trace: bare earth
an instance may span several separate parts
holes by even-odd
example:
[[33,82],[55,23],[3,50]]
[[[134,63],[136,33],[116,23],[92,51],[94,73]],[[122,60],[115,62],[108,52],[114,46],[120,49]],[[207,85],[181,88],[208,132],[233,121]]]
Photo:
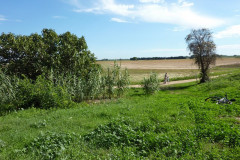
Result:
[[[133,69],[174,69],[197,69],[197,67],[192,59],[183,59],[179,60],[144,60],[134,61],[124,60],[120,62],[122,67],[122,68]],[[216,66],[229,65],[240,64],[240,58],[218,58],[216,62]],[[98,61],[98,63],[105,67],[113,66],[114,62],[112,61]],[[119,61],[118,62],[119,64]]]
[[[189,79],[187,80],[182,80],[169,82],[165,84],[161,83],[160,85],[162,86],[166,86],[175,84],[179,84],[191,82],[196,81],[196,79]],[[140,88],[143,86],[139,85],[131,85],[128,87],[133,88]]]
[[[159,84],[162,86],[166,86],[176,84],[181,84],[190,82],[194,82],[194,81],[198,82],[199,78],[198,80],[196,79],[190,79],[186,80],[181,80],[169,82],[168,81],[165,85],[163,82]],[[143,86],[139,85],[131,85],[128,87],[133,88],[140,88]],[[213,76],[210,78],[216,78],[220,76],[218,76]],[[221,76],[223,76],[222,74]]]

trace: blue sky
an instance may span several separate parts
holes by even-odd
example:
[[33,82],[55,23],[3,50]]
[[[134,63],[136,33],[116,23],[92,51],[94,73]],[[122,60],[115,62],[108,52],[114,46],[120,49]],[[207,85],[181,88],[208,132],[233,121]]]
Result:
[[28,35],[32,33],[41,33],[42,28],[49,28],[53,29],[60,34],[69,31],[79,36],[85,36],[89,48],[95,55],[99,59],[107,58],[109,59],[128,58],[136,56],[139,57],[151,57],[184,56],[188,55],[187,47],[184,39],[191,30],[204,27],[212,30],[214,36],[214,40],[217,45],[217,51],[219,54],[232,55],[240,55],[240,0],[0,0],[0,31],[6,33],[11,32],[17,34]]

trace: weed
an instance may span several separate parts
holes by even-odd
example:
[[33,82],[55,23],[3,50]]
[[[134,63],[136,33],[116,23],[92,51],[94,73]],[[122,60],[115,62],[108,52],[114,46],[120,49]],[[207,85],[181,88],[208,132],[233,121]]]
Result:
[[152,73],[149,78],[144,78],[143,83],[142,81],[143,88],[146,94],[152,94],[159,90],[160,82],[160,81],[157,77],[156,73]]
[[76,135],[74,134],[57,133],[51,132],[45,132],[47,133],[43,133],[37,137],[31,142],[25,145],[26,146],[22,149],[22,153],[29,153],[42,159],[55,159],[62,154],[63,151],[75,140],[76,140]]
[[42,120],[44,121],[35,122],[34,124],[30,124],[30,127],[33,128],[43,128],[47,126],[46,120]]

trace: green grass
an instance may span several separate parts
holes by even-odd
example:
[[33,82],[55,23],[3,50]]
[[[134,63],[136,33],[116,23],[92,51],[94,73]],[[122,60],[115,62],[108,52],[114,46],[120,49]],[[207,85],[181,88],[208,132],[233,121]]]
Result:
[[[195,82],[162,87],[161,90],[154,95],[145,95],[142,89],[131,89],[125,97],[111,101],[102,101],[90,104],[82,103],[73,108],[67,109],[47,109],[49,110],[31,108],[26,110],[19,110],[0,117],[0,159],[90,159],[240,159],[240,122],[238,118],[240,117],[240,71],[234,70],[231,76],[217,78],[205,84],[198,84]],[[218,105],[210,100],[205,102],[205,98],[216,96],[224,96],[227,92],[229,99],[234,98],[236,101],[231,105]]]

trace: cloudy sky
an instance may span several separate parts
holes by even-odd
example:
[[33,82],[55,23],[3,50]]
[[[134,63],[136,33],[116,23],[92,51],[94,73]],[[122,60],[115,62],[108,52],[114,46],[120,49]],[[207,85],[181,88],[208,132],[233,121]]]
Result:
[[6,33],[11,32],[17,34],[24,34],[28,35],[35,32],[40,33],[43,28],[51,28],[60,34],[69,31],[79,36],[85,36],[90,50],[94,53],[98,59],[109,58],[107,59],[138,57],[147,57],[160,56],[162,57],[188,55],[185,39],[186,35],[190,33],[191,29],[208,28],[213,32],[214,40],[217,45],[217,50],[219,54],[230,55],[240,55],[240,0],[2,0],[0,7],[0,31]]

